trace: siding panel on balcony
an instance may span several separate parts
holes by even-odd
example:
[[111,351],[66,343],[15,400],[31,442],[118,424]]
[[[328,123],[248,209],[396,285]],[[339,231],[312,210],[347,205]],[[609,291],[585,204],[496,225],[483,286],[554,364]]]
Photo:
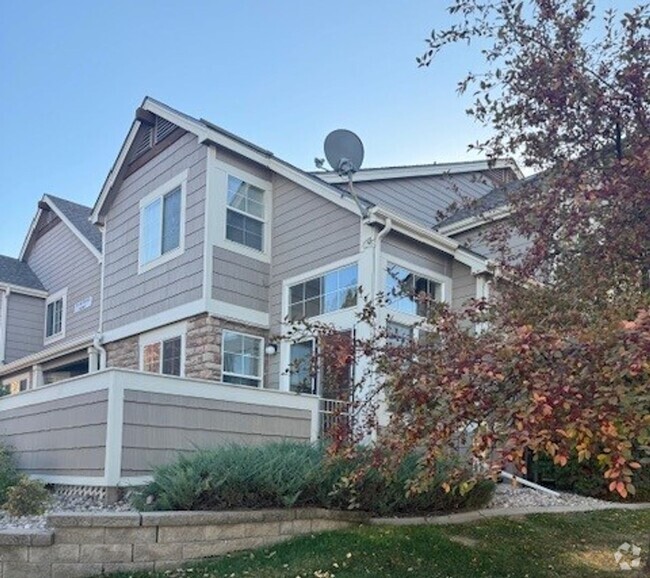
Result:
[[180,454],[192,451],[199,447],[207,448],[229,443],[258,444],[281,439],[310,441],[311,416],[309,411],[205,399],[174,395],[126,390],[125,395],[122,464],[122,476],[149,475],[155,466],[174,461]]
[[0,411],[0,440],[13,448],[20,470],[28,474],[71,476],[103,476],[104,470],[107,412],[107,391],[103,390],[13,409]]

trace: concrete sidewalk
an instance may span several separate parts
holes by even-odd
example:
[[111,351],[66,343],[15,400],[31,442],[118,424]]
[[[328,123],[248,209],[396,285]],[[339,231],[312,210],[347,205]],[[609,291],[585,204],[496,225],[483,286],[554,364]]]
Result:
[[396,526],[419,525],[446,525],[459,524],[499,517],[515,517],[533,514],[547,514],[552,513],[563,514],[617,509],[618,510],[639,510],[650,509],[650,503],[625,504],[607,503],[602,505],[578,506],[539,506],[485,509],[448,515],[419,517],[389,518],[372,518],[366,522],[373,525],[391,525]]

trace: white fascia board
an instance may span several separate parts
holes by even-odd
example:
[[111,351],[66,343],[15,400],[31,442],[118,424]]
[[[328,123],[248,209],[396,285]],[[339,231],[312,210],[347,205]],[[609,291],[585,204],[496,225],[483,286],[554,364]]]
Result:
[[87,335],[76,339],[44,349],[34,354],[21,358],[3,366],[0,369],[0,375],[6,375],[58,357],[75,351],[91,345],[93,341],[93,335]]
[[[450,163],[445,163],[425,165],[362,169],[354,174],[354,181],[358,182],[382,180],[446,175],[508,168],[512,169],[519,179],[524,177],[514,160],[508,159],[498,159],[491,165],[487,160]],[[347,178],[341,176],[334,172],[314,173],[314,175],[328,183],[338,184],[347,182]]]
[[140,121],[135,120],[132,124],[130,129],[123,143],[119,153],[106,179],[90,216],[90,221],[96,225],[99,221],[99,215],[110,191],[119,173],[129,151],[141,124]]
[[32,220],[26,236],[23,242],[19,256],[19,260],[23,260],[25,256],[31,238],[34,233],[39,219],[42,213],[42,209],[39,208],[36,213],[36,214]]
[[453,255],[459,247],[459,243],[451,238],[432,230],[414,223],[398,214],[380,207],[373,207],[370,211],[370,220],[378,216],[383,224],[387,218],[392,221],[392,229],[420,241],[433,246],[446,253]]
[[30,288],[17,285],[9,283],[0,282],[0,289],[7,290],[12,293],[16,293],[28,296],[36,297],[41,298],[47,298],[49,294],[47,291]]
[[51,209],[71,231],[98,260],[98,262],[101,262],[102,256],[100,252],[73,224],[67,217],[57,206],[55,201],[46,194],[42,200],[46,202]]
[[247,158],[322,196],[361,217],[356,201],[333,189],[327,183],[322,183],[305,172],[278,159],[270,153],[266,154],[251,146],[245,144],[230,136],[168,109],[153,101],[145,101],[142,108],[173,123],[187,131],[196,135],[203,144],[216,144]]
[[[271,153],[265,154],[259,150],[215,129],[209,127],[200,122],[172,110],[152,100],[147,98],[141,108],[169,121],[187,131],[196,135],[201,144],[216,144],[255,162],[281,175],[361,217],[360,212],[354,200],[338,193],[325,183],[320,184],[317,178],[313,178],[299,169],[285,163],[274,157]],[[91,221],[96,223],[103,205],[124,161],[141,122],[135,121],[106,180],[96,204],[91,215]]]
[[436,230],[440,233],[447,235],[454,235],[476,228],[485,224],[504,219],[512,214],[512,209],[510,205],[504,205],[477,215],[469,217],[445,226],[440,227]]

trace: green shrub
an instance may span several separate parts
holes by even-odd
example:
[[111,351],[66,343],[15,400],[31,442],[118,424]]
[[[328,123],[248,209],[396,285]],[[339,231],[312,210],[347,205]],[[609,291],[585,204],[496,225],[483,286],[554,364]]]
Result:
[[40,482],[24,476],[19,479],[16,485],[12,486],[7,493],[7,500],[3,507],[11,516],[31,516],[43,514],[50,500],[50,496],[44,485]]
[[13,455],[8,448],[0,443],[0,504],[4,503],[7,497],[7,492],[9,488],[17,483],[19,479],[19,475],[15,463]]
[[133,503],[139,510],[221,510],[241,508],[325,507],[335,509],[357,508],[381,515],[451,511],[456,509],[481,507],[488,502],[493,492],[493,484],[484,481],[464,496],[442,491],[441,484],[445,473],[442,467],[438,479],[433,480],[430,491],[407,498],[407,484],[417,473],[418,459],[414,456],[406,461],[394,477],[387,479],[373,468],[359,482],[349,483],[351,473],[361,467],[370,456],[362,453],[356,461],[327,459],[323,447],[305,444],[284,442],[258,446],[244,446],[232,445],[209,450],[201,450],[181,457],[174,463],[156,469],[153,481],[132,496]]

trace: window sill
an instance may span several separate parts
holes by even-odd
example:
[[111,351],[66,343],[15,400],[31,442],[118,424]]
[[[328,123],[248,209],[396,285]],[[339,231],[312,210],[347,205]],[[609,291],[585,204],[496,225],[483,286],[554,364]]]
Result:
[[266,263],[270,263],[270,256],[268,252],[260,251],[224,238],[216,245],[219,247]]
[[49,337],[45,337],[44,340],[44,346],[52,344],[65,338],[65,334],[66,333],[62,332],[61,333],[53,335]]
[[138,268],[138,274],[142,274],[170,261],[175,258],[178,257],[184,253],[184,247],[180,247],[166,253],[155,259],[144,264],[139,261]]

